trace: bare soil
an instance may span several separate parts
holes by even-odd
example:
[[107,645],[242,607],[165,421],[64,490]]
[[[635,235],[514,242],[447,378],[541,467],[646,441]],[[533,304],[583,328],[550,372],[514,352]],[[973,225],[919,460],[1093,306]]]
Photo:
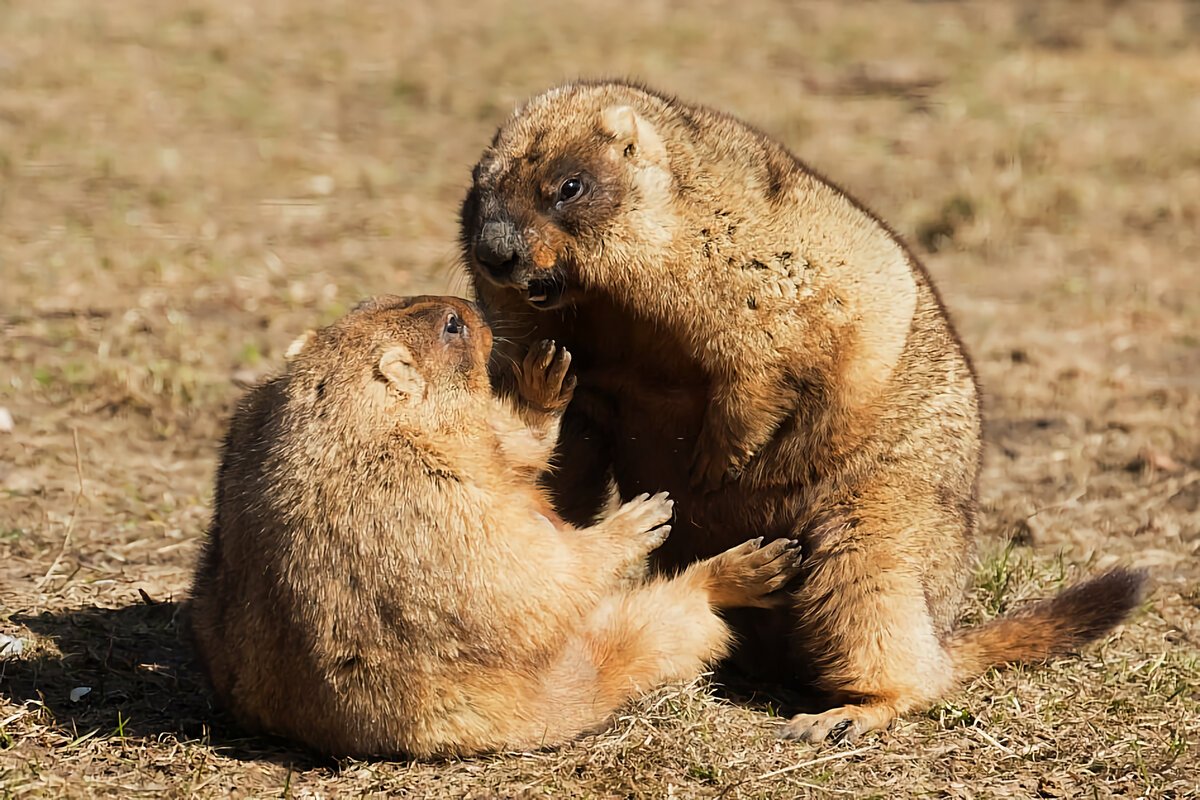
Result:
[[[1200,6],[1193,2],[751,2],[437,2],[0,0],[0,610],[0,634],[20,640],[23,653],[0,659],[0,797],[826,797],[1196,797],[1200,780]],[[986,674],[932,710],[851,746],[816,748],[773,739],[771,709],[717,698],[709,681],[659,691],[622,714],[611,731],[560,750],[433,764],[317,760],[281,742],[245,736],[215,709],[179,635],[179,610],[209,511],[216,447],[240,387],[277,369],[289,341],[371,293],[465,292],[456,252],[456,214],[474,159],[513,104],[548,85],[577,76],[627,75],[741,115],[782,139],[889,219],[926,259],[975,358],[986,391],[987,445],[979,569],[964,619],[974,623],[1116,562],[1149,567],[1155,589],[1133,620],[1076,659]]]

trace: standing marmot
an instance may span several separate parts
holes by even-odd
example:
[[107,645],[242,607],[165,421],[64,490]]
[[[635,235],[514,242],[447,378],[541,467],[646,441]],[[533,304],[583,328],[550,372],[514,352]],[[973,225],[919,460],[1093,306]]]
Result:
[[453,754],[554,745],[600,725],[627,699],[662,682],[692,677],[727,649],[728,629],[711,607],[766,606],[797,569],[799,551],[793,541],[750,541],[672,578],[630,584],[623,576],[666,536],[671,504],[664,495],[637,497],[588,530],[575,530],[555,516],[535,481],[553,447],[558,411],[570,396],[566,354],[550,345],[532,349],[519,380],[526,405],[519,413],[492,396],[487,371],[492,335],[470,303],[452,297],[385,298],[368,302],[293,348],[288,373],[249,392],[234,416],[219,471],[214,518],[191,592],[193,636],[219,699],[243,722],[336,755]]
[[791,719],[784,735],[814,741],[885,727],[897,714],[926,705],[989,664],[1038,659],[1074,648],[1110,630],[1138,601],[1142,575],[1116,570],[1012,617],[971,630],[953,630],[969,569],[980,446],[980,417],[973,373],[927,274],[891,231],[855,200],[808,169],[781,145],[731,117],[626,83],[579,83],[556,88],[529,101],[502,126],[480,161],[462,211],[462,241],[481,305],[515,351],[540,338],[555,338],[571,349],[579,385],[566,416],[551,490],[561,513],[577,523],[595,513],[610,473],[624,496],[666,488],[676,501],[675,534],[655,558],[670,568],[719,551],[746,534],[801,537],[808,556],[791,614],[754,612],[743,617],[738,631],[752,644],[772,649],[752,660],[776,666],[776,679],[809,670],[839,708]]

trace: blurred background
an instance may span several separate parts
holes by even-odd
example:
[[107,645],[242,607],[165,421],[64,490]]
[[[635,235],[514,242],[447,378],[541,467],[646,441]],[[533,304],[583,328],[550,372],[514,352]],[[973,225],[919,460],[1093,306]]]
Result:
[[[128,605],[136,587],[157,601],[182,596],[209,510],[216,447],[240,387],[276,369],[290,340],[373,293],[466,293],[457,258],[457,211],[475,159],[515,103],[573,77],[626,76],[740,116],[781,140],[892,223],[928,264],[980,369],[989,417],[981,531],[991,549],[1014,545],[1030,565],[1064,560],[1087,571],[1119,559],[1152,566],[1163,575],[1151,625],[1135,645],[1140,652],[1196,652],[1200,588],[1200,11],[1197,2],[686,2],[610,0],[566,3],[225,0],[0,0],[0,626],[14,609],[53,614]],[[986,615],[1044,585],[1033,566],[1013,583],[998,560],[981,568],[995,580],[967,614]],[[1184,687],[1197,676],[1172,660]]]

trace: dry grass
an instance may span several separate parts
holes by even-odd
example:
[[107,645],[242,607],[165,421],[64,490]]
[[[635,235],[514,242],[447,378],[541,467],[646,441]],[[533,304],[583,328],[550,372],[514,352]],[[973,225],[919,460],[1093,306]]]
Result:
[[[314,796],[491,797],[1196,796],[1200,772],[1200,72],[1200,13],[1194,3],[748,3],[732,14],[716,3],[469,4],[360,2],[0,0],[0,405],[14,417],[14,431],[0,433],[0,632],[23,639],[25,654],[0,663],[0,796]],[[238,384],[272,369],[292,336],[371,292],[463,291],[455,265],[455,211],[475,156],[514,101],[565,77],[625,73],[751,118],[873,204],[925,253],[977,361],[987,393],[989,451],[983,483],[985,555],[966,617],[973,622],[1115,561],[1150,566],[1157,586],[1138,618],[1080,659],[986,675],[938,707],[850,750],[775,742],[765,711],[712,699],[705,684],[664,691],[644,700],[607,733],[561,750],[440,764],[320,763],[277,742],[245,738],[213,709],[177,635],[176,613],[208,511],[215,447]]]

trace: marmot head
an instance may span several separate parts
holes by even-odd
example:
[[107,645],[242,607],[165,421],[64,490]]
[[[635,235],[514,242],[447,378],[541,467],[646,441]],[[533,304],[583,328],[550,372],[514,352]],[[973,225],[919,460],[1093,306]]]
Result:
[[461,208],[461,241],[467,263],[479,281],[524,292],[530,305],[545,310],[571,302],[574,289],[605,284],[603,271],[659,264],[658,254],[670,244],[674,231],[669,153],[653,122],[669,111],[669,100],[638,87],[620,83],[582,83],[555,88],[527,102],[499,130],[473,171],[473,184]]
[[331,325],[300,337],[288,350],[288,395],[292,408],[307,409],[310,419],[357,421],[369,425],[412,416],[426,420],[446,416],[445,411],[463,404],[464,393],[475,397],[491,395],[487,368],[492,346],[492,333],[473,303],[460,298],[429,296],[404,297],[383,296],[366,300]]

